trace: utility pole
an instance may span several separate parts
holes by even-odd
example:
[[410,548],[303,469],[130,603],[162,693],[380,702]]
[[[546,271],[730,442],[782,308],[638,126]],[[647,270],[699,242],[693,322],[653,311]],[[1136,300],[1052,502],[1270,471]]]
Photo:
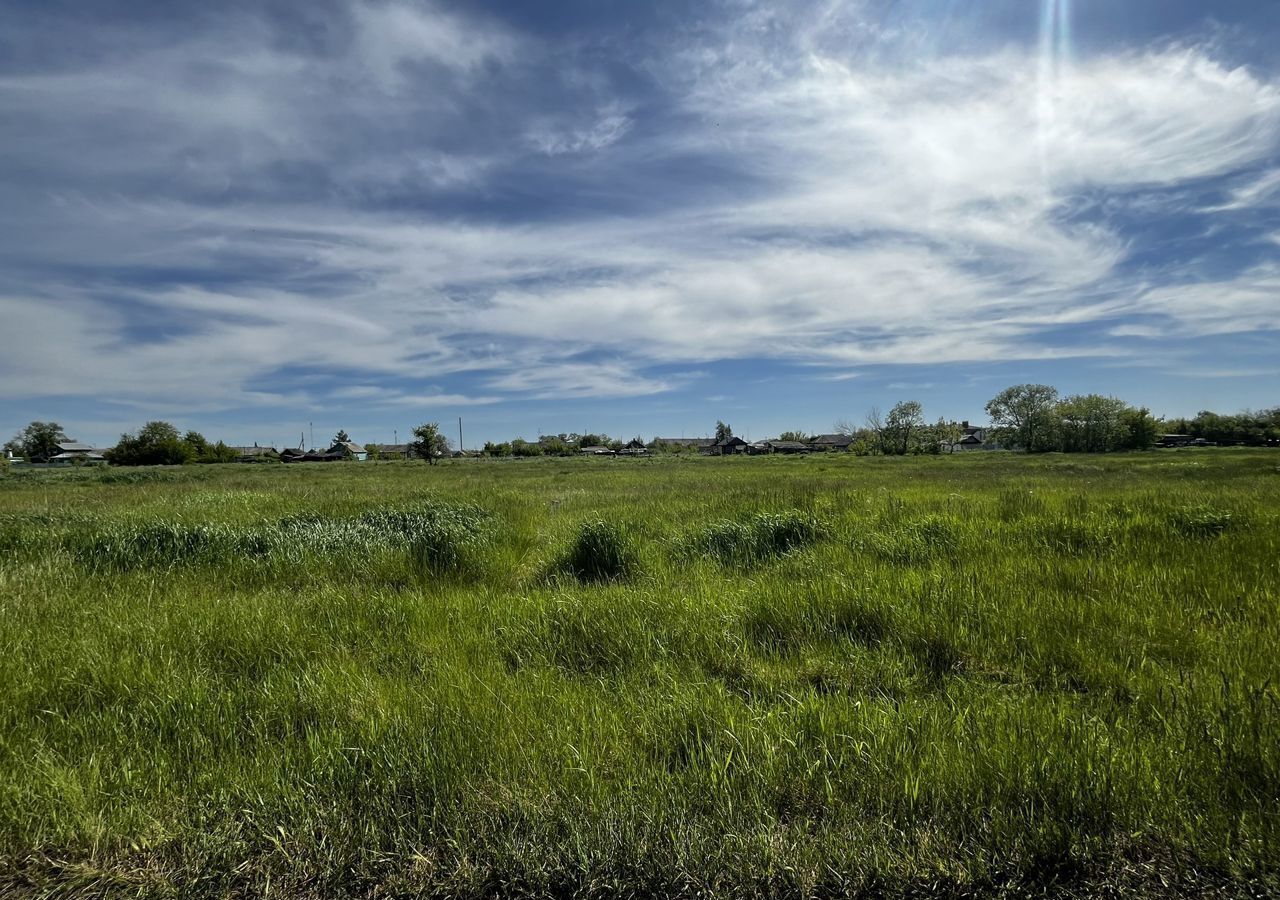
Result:
[[462,417],[460,416],[458,420],[459,434],[459,453],[464,452],[463,437],[463,432]]
[[309,422],[310,434],[310,442],[311,448],[314,448],[314,429],[313,422]]

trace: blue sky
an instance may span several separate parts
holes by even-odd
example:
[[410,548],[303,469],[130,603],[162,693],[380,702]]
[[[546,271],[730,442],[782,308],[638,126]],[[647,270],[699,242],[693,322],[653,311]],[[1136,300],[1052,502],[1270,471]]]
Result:
[[721,417],[752,438],[795,428],[818,432],[904,398],[922,401],[928,416],[981,420],[983,403],[1007,384],[1032,381],[1117,395],[1166,415],[1280,405],[1280,3],[1167,0],[904,0],[575,2],[0,2],[0,431],[6,437],[34,418],[59,420],[75,438],[103,444],[155,417],[235,443],[293,444],[312,422],[319,440],[344,427],[359,441],[389,441],[423,420],[465,421],[467,441],[600,429],[621,437],[707,433]]

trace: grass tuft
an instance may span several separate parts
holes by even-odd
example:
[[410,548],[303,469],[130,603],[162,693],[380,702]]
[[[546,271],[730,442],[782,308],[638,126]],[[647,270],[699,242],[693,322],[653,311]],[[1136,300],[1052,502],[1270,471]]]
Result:
[[794,510],[774,513],[759,513],[743,520],[727,520],[709,523],[696,531],[687,538],[685,549],[691,555],[711,558],[725,565],[751,565],[782,556],[815,543],[823,532],[823,525],[815,516]]
[[620,581],[630,578],[638,571],[638,556],[630,538],[625,529],[619,525],[601,520],[586,521],[580,525],[572,541],[560,560],[558,568],[582,582],[597,582]]

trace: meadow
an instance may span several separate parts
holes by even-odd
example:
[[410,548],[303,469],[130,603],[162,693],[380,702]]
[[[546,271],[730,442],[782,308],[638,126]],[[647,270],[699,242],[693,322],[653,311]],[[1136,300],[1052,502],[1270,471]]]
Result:
[[1263,896],[1280,892],[1280,453],[1219,449],[1102,456],[975,454],[961,457],[466,461],[13,473],[0,479],[0,895],[90,897],[849,896]]

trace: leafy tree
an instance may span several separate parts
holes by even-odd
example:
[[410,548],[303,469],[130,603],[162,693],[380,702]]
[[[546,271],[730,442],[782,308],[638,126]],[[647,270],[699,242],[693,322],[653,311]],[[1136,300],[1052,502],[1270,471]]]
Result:
[[787,431],[780,434],[778,439],[781,441],[793,441],[802,443],[806,443],[810,440],[810,436],[802,431],[796,430],[794,431]]
[[512,451],[511,444],[506,442],[496,443],[487,441],[484,445],[482,452],[487,455],[497,457],[511,456]]
[[210,463],[222,463],[235,462],[238,458],[237,452],[232,448],[226,445],[221,439],[214,444],[209,445],[203,456],[196,461]]
[[209,441],[200,433],[190,429],[182,438],[183,442],[189,445],[193,449],[194,458],[198,460],[207,455],[210,448]]
[[954,453],[955,445],[964,437],[964,429],[960,423],[940,417],[935,424],[928,429],[926,451],[930,453]]
[[1280,443],[1280,407],[1268,410],[1246,411],[1233,415],[1220,414],[1209,411],[1201,411],[1192,419],[1172,419],[1163,424],[1170,433],[1184,434],[1213,443],[1233,444],[1238,443],[1257,446]]
[[409,445],[415,455],[426,460],[433,465],[443,456],[450,452],[450,446],[446,437],[441,433],[437,421],[420,425],[414,428],[412,432],[416,439]]
[[126,433],[122,435],[117,445],[109,454],[110,461],[119,465],[179,465],[193,461],[197,457],[193,447],[181,438],[177,429],[166,421],[153,421],[145,424],[136,435]]
[[887,437],[890,452],[900,455],[906,455],[912,448],[912,438],[924,425],[923,409],[920,403],[915,401],[903,401],[896,404],[889,412],[884,423],[884,430]]
[[723,421],[718,420],[716,424],[715,433],[715,438],[717,443],[730,439],[734,436],[731,426]]
[[70,440],[57,422],[33,421],[4,445],[4,449],[31,462],[45,462],[59,453],[58,444]]
[[345,443],[352,441],[349,435],[344,429],[340,429],[335,435],[333,439],[333,444]]
[[542,439],[540,445],[544,454],[550,456],[565,456],[570,454],[572,450],[564,436],[555,436]]
[[235,462],[238,457],[237,452],[220,440],[212,445],[201,433],[190,429],[182,438],[182,443],[188,446],[191,450],[189,461],[200,463],[218,463]]
[[522,438],[517,438],[510,443],[511,455],[518,457],[533,457],[542,456],[544,451],[540,444],[526,441]]
[[1125,430],[1123,418],[1127,405],[1119,399],[1095,394],[1070,396],[1057,403],[1057,426],[1059,445],[1064,452],[1106,452],[1120,449],[1123,445]]
[[380,451],[377,444],[373,443],[366,443],[364,446],[368,460],[378,460],[380,457]]
[[995,425],[1003,430],[1009,443],[1029,453],[1043,451],[1052,448],[1056,402],[1058,398],[1058,391],[1051,386],[1035,384],[1024,384],[1008,387],[987,403],[985,409]]
[[1122,449],[1133,450],[1149,450],[1154,446],[1157,436],[1158,423],[1146,407],[1138,408],[1128,407],[1122,415],[1122,426],[1123,430]]

